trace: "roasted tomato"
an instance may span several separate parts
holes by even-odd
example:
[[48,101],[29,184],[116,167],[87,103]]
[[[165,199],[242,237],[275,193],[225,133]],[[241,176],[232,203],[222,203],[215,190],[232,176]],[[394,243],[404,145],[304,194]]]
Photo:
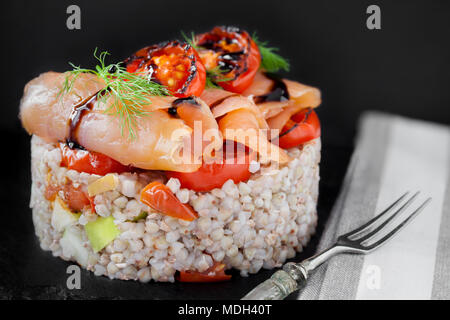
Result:
[[87,206],[91,206],[92,208],[92,204],[91,201],[86,192],[85,192],[79,188],[75,188],[72,184],[67,184],[65,185],[64,186],[63,191],[65,195],[65,199],[67,200],[67,204],[72,211],[76,212],[80,212],[83,208]]
[[129,170],[129,167],[125,166],[113,159],[100,153],[76,148],[72,149],[67,146],[67,144],[60,143],[60,147],[62,156],[61,166],[81,172],[85,172],[90,174],[105,175],[108,173],[121,173]]
[[95,207],[93,203],[93,199],[88,196],[87,193],[80,188],[75,188],[72,183],[68,183],[62,186],[56,186],[51,184],[47,185],[45,192],[45,198],[50,201],[54,201],[59,191],[62,191],[67,202],[67,205],[71,211],[75,212],[79,212],[87,206],[91,206],[92,209],[95,213]]
[[234,27],[215,27],[210,32],[198,35],[196,38],[196,44],[199,48],[198,51],[203,63],[208,71],[217,70],[220,75],[216,83],[226,90],[232,92],[241,93],[250,86],[261,63],[261,56],[258,47],[247,32]]
[[236,184],[242,181],[246,181],[250,178],[251,174],[249,167],[250,162],[256,157],[256,153],[249,149],[231,153],[223,152],[223,160],[209,163],[203,163],[202,165],[197,171],[189,173],[175,172],[170,171],[166,172],[166,176],[179,179],[182,187],[201,192],[209,191],[215,188],[221,188],[227,180],[232,179]]
[[278,138],[279,140],[279,146],[285,149],[291,148],[299,145],[314,139],[320,137],[321,133],[321,129],[319,119],[315,111],[311,108],[307,108],[295,114],[286,124],[283,128]]
[[184,204],[180,202],[180,201],[167,186],[157,181],[155,181],[150,183],[142,190],[141,195],[141,202],[158,211],[166,215],[185,220],[190,221],[195,220],[198,216],[197,214],[189,204]]
[[206,75],[205,69],[196,51],[188,44],[175,41],[166,43],[145,47],[124,61],[128,72],[133,73],[141,73],[145,75],[150,79],[166,86],[174,96],[179,97],[200,96],[205,87]]
[[179,276],[178,274],[177,279],[181,282],[216,282],[227,281],[231,279],[231,275],[225,274],[225,264],[217,262],[214,263],[210,268],[203,272],[193,271],[180,271]]

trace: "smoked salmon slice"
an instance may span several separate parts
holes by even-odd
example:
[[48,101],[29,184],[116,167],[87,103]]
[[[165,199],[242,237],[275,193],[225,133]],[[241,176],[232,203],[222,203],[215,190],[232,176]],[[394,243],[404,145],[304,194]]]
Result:
[[267,132],[261,129],[255,116],[249,109],[239,109],[230,112],[221,118],[219,120],[219,127],[223,135],[224,139],[235,141],[245,145],[258,152],[261,163],[265,164],[271,161],[282,164],[286,163],[291,160],[285,151],[269,141],[267,137]]
[[260,109],[256,106],[251,98],[236,94],[231,93],[220,89],[206,89],[201,97],[204,101],[210,105],[214,117],[218,120],[219,128],[225,140],[232,140],[243,144],[258,152],[262,163],[266,163],[272,161],[279,163],[286,163],[290,159],[286,152],[268,140],[269,127]]
[[[281,101],[270,101],[259,103],[257,104],[266,119],[268,124],[271,129],[281,130],[290,118],[299,111],[305,108],[314,108],[320,105],[321,101],[321,95],[319,89],[286,79],[281,80],[288,90],[289,99]],[[264,73],[259,71],[256,75],[252,85],[242,94],[251,97],[257,97],[267,95],[272,89],[274,85],[274,80],[270,79]]]
[[[137,120],[136,139],[131,140],[122,134],[120,123],[117,117],[106,112],[108,108],[113,102],[113,98],[108,98],[105,102],[95,101],[92,109],[83,116],[76,130],[76,137],[77,143],[89,150],[104,154],[118,161],[123,164],[150,170],[168,170],[182,172],[194,172],[201,166],[201,156],[196,155],[190,147],[194,138],[193,129],[196,120],[200,120],[204,129],[213,130],[209,153],[214,149],[219,148],[219,143],[216,139],[221,139],[221,135],[214,117],[208,107],[202,101],[193,106],[184,100],[176,104],[178,114],[174,116],[168,113],[168,109],[172,107],[176,98],[160,96],[149,96],[151,103],[143,107],[149,114]],[[20,117],[24,127],[29,134],[36,134],[48,142],[55,142],[64,141],[69,138],[70,130],[69,120],[75,105],[79,104],[82,100],[94,95],[104,87],[104,83],[94,75],[88,74],[82,74],[77,78],[71,91],[61,98],[57,97],[65,78],[65,74],[53,72],[47,72],[32,80],[26,85],[20,107]],[[184,161],[180,156],[186,154],[187,149],[193,161]],[[206,149],[206,145],[200,141],[202,151]]]

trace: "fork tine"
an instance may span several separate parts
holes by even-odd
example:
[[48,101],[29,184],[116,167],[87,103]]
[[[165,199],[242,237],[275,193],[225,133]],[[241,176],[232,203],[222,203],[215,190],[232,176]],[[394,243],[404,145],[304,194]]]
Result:
[[379,214],[366,223],[356,229],[353,230],[341,236],[343,237],[347,237],[355,235],[359,233],[367,228],[371,226],[386,214],[389,212],[401,201],[411,192],[408,191],[405,193],[393,203],[383,211]]
[[402,212],[413,202],[415,198],[419,195],[420,191],[418,191],[404,204],[395,212],[387,219],[377,227],[371,231],[367,234],[360,238],[354,239],[361,243],[365,240],[369,239],[370,238],[380,231],[390,222],[397,216]]
[[430,197],[425,200],[417,209],[404,220],[396,227],[386,235],[384,237],[372,244],[367,246],[362,247],[366,250],[370,250],[375,249],[383,244],[388,240],[400,230],[410,221],[416,216],[428,205],[432,198]]

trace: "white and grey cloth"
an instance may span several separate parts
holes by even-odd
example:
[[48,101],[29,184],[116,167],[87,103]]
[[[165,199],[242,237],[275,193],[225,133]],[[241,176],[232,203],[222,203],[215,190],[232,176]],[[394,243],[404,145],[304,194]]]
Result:
[[369,255],[340,255],[332,258],[313,273],[304,289],[299,292],[298,299],[450,299],[450,127],[376,112],[365,113],[360,122],[357,143],[339,196],[324,231],[317,251],[327,248],[340,236],[369,220],[408,190],[412,191],[421,190],[421,196],[409,208],[413,209],[427,197],[432,197],[431,203],[408,225],[386,244]]

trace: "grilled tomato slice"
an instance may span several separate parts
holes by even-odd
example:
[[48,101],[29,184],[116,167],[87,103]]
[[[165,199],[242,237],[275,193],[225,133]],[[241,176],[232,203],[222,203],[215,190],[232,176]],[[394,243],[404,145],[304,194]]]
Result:
[[218,282],[227,281],[231,279],[231,275],[225,274],[225,264],[217,262],[215,262],[210,268],[203,272],[193,271],[180,271],[177,276],[177,280],[181,282]]
[[205,69],[196,51],[188,44],[177,41],[173,41],[146,47],[138,51],[130,57],[125,60],[126,70],[131,73],[141,73],[153,81],[157,82],[167,87],[174,96],[179,97],[200,96],[205,87],[206,75]]
[[312,108],[308,108],[302,110],[294,115],[290,119],[283,128],[278,138],[279,140],[279,146],[285,149],[292,148],[309,141],[320,137],[321,133],[321,129],[319,119],[315,112]]
[[[243,181],[247,181],[251,175],[249,168],[250,162],[256,158],[256,153],[252,150],[248,149],[242,150],[234,150],[231,152],[226,152],[226,146],[225,144],[222,161],[214,161],[210,163],[203,163],[202,165],[197,171],[188,173],[168,171],[166,173],[167,178],[175,178],[179,179],[182,188],[186,188],[200,192],[206,192],[216,188],[221,188],[226,181],[231,179],[236,183]],[[235,145],[234,148],[242,148],[242,145],[239,146]]]
[[109,173],[120,173],[130,171],[129,167],[123,165],[117,161],[101,153],[76,148],[72,149],[66,144],[60,143],[59,147],[60,147],[62,157],[61,166],[81,172],[85,172],[90,174],[105,175]]
[[192,207],[188,204],[181,203],[174,193],[170,189],[170,188],[158,181],[155,181],[148,184],[141,192],[141,202],[158,211],[166,215],[170,216],[187,221],[191,221],[195,220],[198,216]]
[[213,73],[213,80],[224,89],[231,92],[241,93],[250,86],[261,63],[261,56],[258,47],[247,32],[234,27],[215,27],[209,32],[201,34],[196,37],[196,43],[200,57],[207,70]]

